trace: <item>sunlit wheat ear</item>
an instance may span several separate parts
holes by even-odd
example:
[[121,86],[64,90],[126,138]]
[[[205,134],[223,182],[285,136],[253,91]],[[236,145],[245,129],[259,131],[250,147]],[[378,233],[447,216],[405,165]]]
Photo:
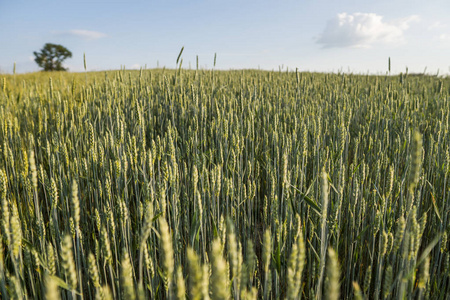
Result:
[[161,217],[159,222],[160,228],[161,250],[161,256],[165,282],[166,291],[168,291],[171,283],[174,270],[174,258],[173,253],[172,238],[169,231],[169,228],[165,219]]
[[328,249],[327,273],[327,279],[326,290],[325,295],[326,299],[335,300],[339,299],[340,291],[340,285],[339,281],[340,279],[340,269],[337,256],[335,251],[331,248]]
[[89,142],[89,152],[90,152],[92,156],[92,154],[94,150],[94,141],[95,139],[93,126],[91,122],[89,122],[88,125],[88,134]]
[[101,228],[101,219],[100,214],[97,208],[94,210],[95,218],[95,223],[97,231],[100,232]]
[[56,270],[55,255],[54,250],[52,244],[48,243],[47,246],[47,262],[50,276],[51,275],[56,275]]
[[49,77],[49,90],[50,98],[53,98],[53,81],[51,77]]
[[144,209],[144,223],[141,229],[141,244],[144,244],[149,236],[152,226],[153,211],[153,207],[150,203],[146,205]]
[[270,230],[266,230],[264,234],[263,245],[263,259],[264,281],[264,298],[266,299],[270,296],[270,292],[272,287],[272,279],[270,271],[270,266],[272,251],[271,235]]
[[116,230],[116,225],[113,210],[111,209],[110,208],[107,212],[109,218],[108,219],[108,226],[111,233],[114,237]]
[[305,249],[302,231],[301,226],[301,222],[299,217],[297,217],[298,227],[297,236],[292,247],[292,251],[289,258],[288,275],[288,284],[287,297],[290,299],[294,299],[298,298],[301,291],[301,286],[302,274],[305,263]]
[[264,246],[263,253],[263,262],[264,270],[266,273],[269,269],[271,258],[272,245],[271,242],[271,234],[269,230],[265,230],[267,231],[264,234],[264,241],[263,248]]
[[10,216],[10,212],[9,203],[6,196],[7,194],[7,179],[5,174],[3,170],[0,169],[0,196],[1,200],[2,212],[1,210],[2,219],[1,223],[3,232],[6,237],[8,244],[10,243],[10,235],[11,233],[9,223]]
[[227,268],[225,260],[223,257],[222,246],[220,240],[216,239],[213,243],[212,250],[210,258],[212,267],[211,284],[211,299],[229,299],[230,295],[229,293],[229,289],[227,285]]
[[393,279],[393,269],[391,265],[390,265],[386,268],[383,286],[383,294],[385,298],[388,298],[390,294],[391,291],[390,291]]
[[147,244],[144,244],[144,249],[142,251],[144,252],[144,256],[145,266],[150,273],[151,275],[149,276],[152,276],[154,272],[154,268],[152,258],[151,259],[150,255],[148,251],[148,247]]
[[178,266],[176,273],[176,297],[177,299],[182,300],[186,299],[186,294],[185,283],[183,275],[181,266]]
[[239,283],[240,274],[241,270],[241,266],[239,262],[239,258],[240,250],[237,243],[236,238],[234,231],[234,227],[231,220],[229,218],[227,221],[227,231],[228,239],[227,237],[228,247],[228,255],[232,273],[231,275],[233,279],[234,277],[233,284],[236,294],[240,290]]
[[66,276],[67,282],[71,290],[76,290],[77,288],[77,275],[75,267],[74,259],[73,258],[72,243],[72,239],[70,235],[66,234],[63,239],[62,241],[61,248],[61,252],[62,266],[64,270]]
[[126,249],[123,249],[122,253],[121,268],[121,276],[120,276],[122,287],[123,285],[123,297],[126,299],[134,300],[136,298],[134,284],[132,267],[130,263],[130,258]]
[[418,285],[419,289],[420,289],[424,290],[429,279],[430,273],[429,275],[430,267],[430,259],[428,256],[422,264],[420,270]]
[[201,292],[200,296],[202,300],[203,299],[209,300],[210,298],[209,284],[211,271],[209,266],[206,264],[204,264],[202,268],[202,277]]
[[329,198],[328,195],[328,187],[329,189],[328,180],[328,175],[325,171],[324,167],[321,172],[321,198],[322,202],[321,225],[321,233],[320,260],[319,273],[320,271],[319,281],[317,287],[317,295],[319,298],[321,297],[323,281],[325,273],[324,274],[326,258],[327,238],[327,215]]
[[446,252],[447,248],[447,243],[448,237],[447,232],[444,232],[442,235],[441,246],[440,250],[442,254],[443,253]]
[[403,238],[405,230],[406,224],[406,222],[403,216],[398,221],[397,229],[395,233],[395,236],[393,244],[393,252],[397,252],[401,245]]
[[91,253],[89,253],[88,257],[89,275],[91,280],[93,284],[96,289],[100,288],[100,283],[99,274],[96,262],[96,260],[93,254]]
[[202,199],[199,191],[197,191],[196,198],[197,202],[197,206],[199,214],[199,219],[202,220],[203,220],[203,210]]
[[75,231],[79,229],[80,221],[80,204],[78,196],[78,185],[77,183],[74,179],[72,183],[71,198],[71,204],[72,216],[74,220],[75,227]]
[[[75,223],[73,219],[73,217],[69,217],[69,224],[70,232],[71,234],[73,239],[77,238],[76,237],[76,235],[77,229],[76,231]],[[43,225],[42,228],[45,228]]]
[[24,295],[23,294],[23,290],[22,288],[20,279],[13,275],[9,275],[8,278],[10,290],[9,288],[9,295],[11,299],[23,299]]
[[110,290],[109,286],[105,285],[101,287],[101,299],[104,300],[112,300],[113,298],[112,294],[111,293],[111,288]]
[[27,152],[25,148],[23,148],[22,151],[22,158],[23,172],[23,176],[26,177],[28,176],[29,168],[28,156]]
[[12,209],[12,213],[10,217],[10,225],[11,241],[12,253],[14,257],[14,259],[18,260],[22,249],[22,238],[23,238],[21,226],[21,220],[20,220],[16,202],[13,202]]
[[[4,251],[3,247],[0,247],[0,286],[2,290],[2,294],[4,292],[5,288],[4,284],[5,282],[5,276],[4,271],[5,273],[4,266]],[[4,240],[3,239],[3,237],[1,233],[0,234],[0,241]]]
[[48,299],[53,299],[57,300],[60,299],[60,293],[58,285],[56,281],[52,276],[48,275],[46,275],[45,278],[45,298]]
[[50,185],[50,189],[52,201],[52,209],[56,209],[56,208],[58,204],[58,190],[54,178],[52,178],[51,181]]
[[295,280],[295,277],[297,269],[298,259],[297,261],[298,251],[298,247],[296,243],[294,243],[291,252],[289,259],[289,263],[287,273],[288,286],[287,293],[287,298],[290,299],[295,299],[298,295],[298,291]]
[[354,299],[357,300],[363,300],[364,298],[363,294],[359,285],[357,282],[353,282],[352,285],[353,283],[353,289]]
[[246,258],[247,271],[248,273],[244,275],[249,279],[250,283],[253,279],[255,271],[258,261],[255,252],[253,243],[250,239],[247,243]]
[[202,271],[199,260],[197,255],[192,248],[187,248],[187,254],[189,270],[188,282],[189,286],[189,290],[191,299],[197,299],[195,300],[201,299],[202,283]]
[[110,264],[111,266],[112,262],[112,255],[110,242],[108,234],[105,227],[103,227],[101,231],[101,237],[102,247],[103,257],[106,263]]
[[411,155],[411,166],[408,179],[408,188],[412,194],[419,180],[422,161],[422,135],[418,131],[414,131],[412,138]]

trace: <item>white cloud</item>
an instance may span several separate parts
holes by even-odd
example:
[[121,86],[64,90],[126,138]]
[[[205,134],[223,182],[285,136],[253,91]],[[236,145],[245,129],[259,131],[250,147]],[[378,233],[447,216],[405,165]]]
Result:
[[445,33],[441,34],[437,37],[438,39],[439,40],[445,42],[446,42],[450,41],[450,34],[446,34]]
[[323,45],[324,48],[341,47],[358,47],[366,48],[378,43],[387,44],[398,44],[404,42],[404,32],[408,29],[411,22],[419,21],[419,17],[414,15],[391,22],[385,22],[382,16],[372,13],[356,13],[352,14],[342,13],[328,21],[323,32],[316,42]]
[[108,36],[104,33],[95,31],[76,29],[66,31],[58,32],[53,32],[54,34],[68,36],[78,37],[87,40],[94,40],[102,38]]
[[134,64],[132,65],[131,65],[130,69],[140,69],[141,67],[141,65],[139,64]]
[[436,21],[434,22],[430,25],[428,27],[429,30],[434,30],[445,29],[447,26],[447,24],[443,23],[440,21]]

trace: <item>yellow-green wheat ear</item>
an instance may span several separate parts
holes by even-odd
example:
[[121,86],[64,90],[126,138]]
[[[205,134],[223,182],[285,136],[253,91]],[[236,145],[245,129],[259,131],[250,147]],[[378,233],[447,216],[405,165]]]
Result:
[[422,135],[418,131],[414,131],[412,137],[411,154],[411,158],[410,170],[408,180],[408,187],[411,194],[414,190],[419,180],[422,163]]
[[182,300],[186,299],[186,294],[185,283],[181,266],[178,266],[176,273],[176,297],[178,300]]
[[172,278],[174,271],[174,257],[172,239],[167,222],[164,218],[160,218],[159,227],[160,225],[160,235],[162,267],[163,267],[164,276],[166,291],[169,291],[172,282]]
[[70,234],[66,234],[62,240],[61,249],[61,253],[62,265],[66,278],[69,288],[73,291],[77,289],[78,282],[74,259],[73,255],[72,244],[72,238]]
[[60,293],[57,281],[55,278],[50,275],[46,275],[45,278],[45,298],[48,299],[53,299],[57,300],[60,299]]
[[95,257],[92,253],[89,253],[88,257],[89,273],[92,283],[96,289],[100,288],[100,281],[99,274]]
[[329,248],[328,251],[327,274],[327,281],[325,294],[325,298],[329,300],[335,300],[339,299],[340,291],[340,269],[336,252],[331,248]]
[[362,291],[358,283],[356,282],[354,282],[352,283],[353,287],[353,291],[355,300],[363,300],[364,298]]
[[188,284],[189,286],[189,292],[191,299],[199,300],[202,296],[202,271],[198,256],[192,248],[187,248],[187,254],[189,270]]
[[122,285],[123,287],[123,295],[125,299],[127,299],[134,300],[136,297],[133,277],[133,272],[128,251],[124,248],[122,252],[121,269],[121,277],[120,275]]
[[230,297],[229,289],[227,285],[227,266],[224,258],[223,257],[222,246],[219,239],[217,239],[213,242],[211,256],[210,258],[212,266],[211,283],[211,299],[229,299]]

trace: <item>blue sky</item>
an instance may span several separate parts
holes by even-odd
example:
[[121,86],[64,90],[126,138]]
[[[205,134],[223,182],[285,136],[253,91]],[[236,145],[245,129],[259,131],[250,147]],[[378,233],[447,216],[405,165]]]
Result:
[[380,0],[375,1],[323,0],[292,1],[288,0],[256,1],[251,0],[135,1],[43,1],[0,0],[0,73],[12,73],[14,61],[18,73],[30,72],[40,70],[33,59],[33,51],[39,50],[47,42],[62,44],[73,52],[73,57],[63,64],[72,71],[83,71],[83,53],[86,53],[88,71],[118,69],[123,65],[128,69],[143,67],[154,68],[158,65],[174,69],[179,51],[184,45],[183,68],[195,67],[197,54],[201,68],[212,68],[215,53],[217,53],[217,69],[258,68],[277,71],[280,67],[305,71],[368,73],[377,74],[386,73],[388,57],[392,60],[392,73],[404,72],[406,67],[412,72],[423,72],[426,66],[428,73],[450,74],[450,1]]

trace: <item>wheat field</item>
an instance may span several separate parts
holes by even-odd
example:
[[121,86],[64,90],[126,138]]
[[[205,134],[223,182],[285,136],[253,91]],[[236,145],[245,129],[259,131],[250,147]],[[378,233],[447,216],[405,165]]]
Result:
[[450,210],[448,177],[450,173],[450,83],[447,78],[419,75],[380,76],[244,70],[240,71],[186,70],[179,68],[175,70],[162,69],[79,73],[39,73],[0,76],[0,198],[1,202],[0,261],[0,299],[447,299],[450,292],[448,239]]

